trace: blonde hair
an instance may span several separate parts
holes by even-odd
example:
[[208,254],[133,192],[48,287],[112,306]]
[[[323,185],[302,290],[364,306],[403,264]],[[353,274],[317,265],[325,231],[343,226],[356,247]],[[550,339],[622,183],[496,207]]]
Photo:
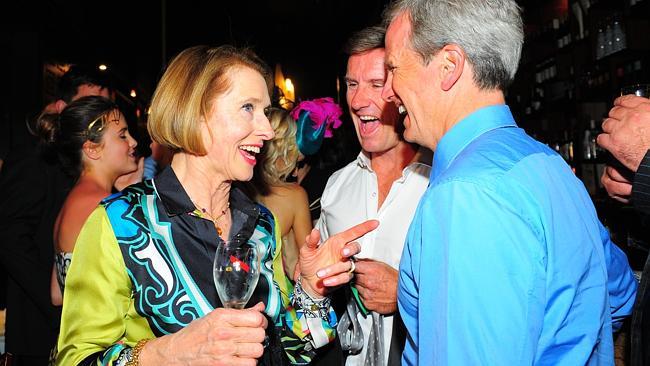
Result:
[[263,76],[270,91],[272,84],[271,71],[263,61],[249,49],[240,49],[230,46],[211,47],[207,46],[195,46],[185,50],[175,57],[163,75],[152,98],[151,111],[148,120],[147,128],[152,140],[175,151],[181,151],[197,155],[205,155],[207,151],[202,141],[199,124],[207,119],[212,103],[217,96],[226,92],[234,81],[228,78],[227,73],[233,67],[247,67],[259,72]]
[[[296,140],[296,123],[286,110],[278,108],[272,108],[268,116],[271,126],[275,133],[275,138],[264,145],[262,168],[261,172],[264,176],[264,180],[271,185],[279,185],[284,183],[295,167],[299,156],[299,152]],[[276,163],[281,160],[284,164],[280,168]]]

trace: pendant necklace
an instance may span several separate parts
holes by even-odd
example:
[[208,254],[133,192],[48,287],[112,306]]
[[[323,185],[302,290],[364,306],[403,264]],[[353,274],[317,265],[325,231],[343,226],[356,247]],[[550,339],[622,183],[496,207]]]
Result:
[[192,200],[196,208],[195,213],[197,213],[199,217],[203,218],[205,216],[212,221],[218,235],[221,237],[223,230],[220,226],[220,219],[225,216],[230,206],[229,202],[227,203],[225,208],[222,210],[218,216],[213,216],[204,208],[200,207]]

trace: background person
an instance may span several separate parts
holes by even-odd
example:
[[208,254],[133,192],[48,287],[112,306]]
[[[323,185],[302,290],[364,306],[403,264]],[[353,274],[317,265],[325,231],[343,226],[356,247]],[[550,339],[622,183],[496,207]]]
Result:
[[[598,144],[612,154],[614,158],[618,160],[622,166],[608,166],[602,177],[602,182],[611,197],[625,203],[632,202],[637,210],[644,214],[650,214],[650,99],[630,95],[626,95],[616,99],[607,119],[603,122],[602,127],[604,132],[598,136]],[[650,256],[648,256],[643,269],[633,313],[630,333],[631,347],[630,366],[650,365]],[[634,172],[633,181],[626,179],[629,171]]]
[[[71,260],[75,242],[83,224],[102,199],[110,195],[118,178],[122,176],[136,171],[138,167],[138,160],[135,154],[136,141],[130,136],[126,122],[116,104],[106,98],[97,96],[88,96],[74,101],[62,110],[60,114],[47,114],[40,117],[37,129],[44,144],[48,144],[57,155],[61,165],[74,180],[75,184],[66,198],[56,220],[54,227],[55,265],[52,272],[51,296],[53,305],[62,305],[62,297],[66,273]],[[133,183],[141,181],[137,177]]]
[[[378,219],[382,224],[376,231],[360,240],[362,250],[357,256],[354,285],[360,295],[357,300],[348,290],[346,296],[347,309],[338,325],[339,339],[347,356],[345,365],[373,365],[399,364],[405,340],[403,326],[397,315],[397,272],[407,231],[420,198],[428,185],[431,157],[430,151],[418,153],[418,146],[405,141],[402,136],[403,126],[395,105],[382,100],[381,93],[385,82],[384,45],[385,28],[381,27],[370,27],[354,35],[347,44],[348,61],[345,80],[347,87],[346,96],[350,114],[361,148],[357,158],[331,176],[321,199],[321,212],[317,227],[324,238],[345,230],[348,223],[371,219]],[[362,306],[369,310],[370,314],[364,314]]]
[[[13,355],[13,365],[34,365],[41,366],[47,364],[50,353],[56,342],[60,320],[60,308],[52,305],[50,294],[51,276],[53,264],[53,229],[56,218],[64,201],[74,182],[73,178],[65,173],[55,157],[42,149],[34,136],[33,144],[20,149],[12,149],[6,158],[0,179],[0,192],[11,192],[0,196],[0,264],[7,272],[6,315],[6,351]],[[81,66],[73,66],[59,81],[57,87],[57,100],[50,106],[53,113],[75,100],[88,95],[109,96],[110,86],[107,79],[95,70]]]
[[274,133],[274,138],[264,145],[261,151],[261,162],[255,165],[255,171],[250,186],[253,191],[253,197],[271,211],[279,224],[282,240],[282,256],[285,272],[293,278],[299,253],[299,246],[312,229],[312,225],[309,212],[309,205],[306,192],[299,184],[287,182],[288,178],[294,170],[300,156],[296,139],[296,123],[286,110],[278,108],[271,108],[268,118]]
[[342,125],[340,118],[343,112],[339,105],[330,97],[302,101],[290,112],[297,125],[296,140],[301,156],[292,176],[306,191],[308,195],[310,213],[313,224],[317,220],[320,213],[320,199],[329,176],[340,167],[346,152],[347,140],[346,134],[342,131],[335,136],[334,131]]
[[150,144],[151,155],[144,159],[144,170],[143,177],[146,179],[152,179],[157,174],[170,164],[174,153],[172,150],[154,141],[153,140]]

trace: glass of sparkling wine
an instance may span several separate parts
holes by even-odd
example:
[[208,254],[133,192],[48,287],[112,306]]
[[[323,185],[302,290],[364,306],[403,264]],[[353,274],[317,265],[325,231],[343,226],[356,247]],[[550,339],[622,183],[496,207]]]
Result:
[[258,251],[255,244],[245,239],[236,239],[229,241],[220,243],[216,251],[213,267],[213,276],[218,295],[222,303],[225,308],[243,309],[248,302],[258,282],[260,271],[260,260]]
[[650,98],[650,84],[635,84],[631,85],[625,86],[621,89],[620,94],[620,96],[633,94],[634,95],[647,98]]

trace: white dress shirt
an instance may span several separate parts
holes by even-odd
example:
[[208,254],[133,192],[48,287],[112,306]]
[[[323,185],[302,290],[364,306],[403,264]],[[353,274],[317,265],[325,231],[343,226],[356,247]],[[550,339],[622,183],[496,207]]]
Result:
[[[407,231],[420,199],[427,187],[431,166],[431,152],[418,153],[419,158],[403,169],[401,178],[394,181],[384,202],[378,211],[378,188],[377,177],[371,166],[370,160],[362,151],[356,160],[334,173],[329,179],[321,198],[321,214],[316,226],[320,230],[323,241],[330,237],[368,219],[376,219],[380,221],[379,227],[358,240],[362,249],[356,258],[367,258],[383,262],[398,270]],[[360,354],[348,356],[346,365],[363,365],[372,323],[372,317],[363,317],[360,313],[358,317],[364,334],[364,347]],[[392,332],[393,316],[385,316],[384,321],[384,363],[387,363]]]

